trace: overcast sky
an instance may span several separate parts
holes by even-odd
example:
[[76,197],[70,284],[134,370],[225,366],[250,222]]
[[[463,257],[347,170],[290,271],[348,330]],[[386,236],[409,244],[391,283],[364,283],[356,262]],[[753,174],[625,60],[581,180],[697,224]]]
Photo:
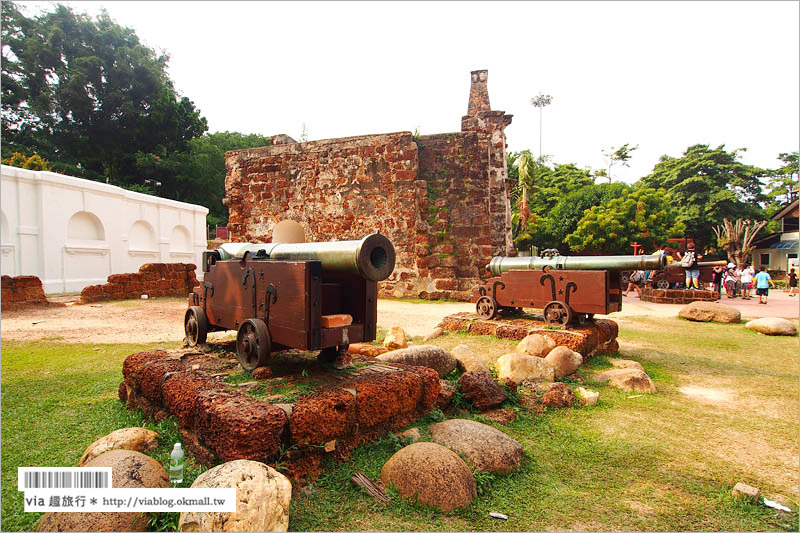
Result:
[[[627,143],[639,146],[628,168],[612,169],[613,178],[630,182],[650,172],[662,153],[678,157],[690,145],[698,143],[748,149],[742,161],[764,167],[777,167],[777,153],[798,150],[800,125],[800,43],[798,2],[278,2],[72,2],[63,3],[94,15],[104,6],[119,24],[133,28],[147,45],[170,54],[169,73],[179,92],[191,99],[207,119],[210,132],[227,130],[268,135],[285,133],[299,140],[305,122],[309,140],[400,131],[428,134],[458,131],[467,107],[470,70],[489,69],[488,86],[492,108],[515,116],[506,131],[509,150],[539,149],[539,112],[529,100],[541,92],[554,98],[542,112],[542,151],[558,162],[605,169],[604,150]],[[29,15],[51,7],[51,2],[19,2]]]

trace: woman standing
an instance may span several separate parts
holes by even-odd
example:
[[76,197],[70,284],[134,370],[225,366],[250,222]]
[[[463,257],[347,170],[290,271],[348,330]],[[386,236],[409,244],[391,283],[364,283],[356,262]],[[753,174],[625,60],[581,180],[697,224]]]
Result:
[[743,292],[743,299],[750,299],[750,292],[752,288],[753,281],[753,277],[756,273],[748,263],[741,271],[740,278],[741,287]]
[[712,273],[712,281],[714,285],[714,289],[718,295],[718,299],[717,301],[721,300],[722,281],[724,276],[724,270],[722,266],[714,266]]
[[797,293],[798,289],[798,278],[796,273],[794,269],[790,269],[789,278],[789,288],[790,286],[789,296],[793,297]]

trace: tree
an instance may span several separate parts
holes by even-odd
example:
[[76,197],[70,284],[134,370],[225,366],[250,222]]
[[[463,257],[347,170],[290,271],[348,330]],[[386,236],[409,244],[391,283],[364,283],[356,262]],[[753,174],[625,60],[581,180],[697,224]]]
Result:
[[748,263],[754,247],[752,243],[760,230],[767,224],[766,220],[758,221],[738,219],[733,223],[725,217],[722,225],[714,226],[714,232],[717,238],[717,245],[721,248],[726,250],[729,262],[734,262],[740,270],[747,263]]
[[135,165],[138,183],[136,188],[141,192],[149,192],[153,189],[143,188],[145,180],[158,181],[162,183],[157,192],[159,196],[202,205],[209,208],[208,223],[214,225],[223,225],[227,223],[228,209],[221,203],[225,193],[224,183],[226,174],[225,155],[226,151],[272,145],[270,139],[261,135],[253,134],[247,135],[235,132],[217,132],[190,140],[186,151],[166,153],[161,156],[140,152],[135,155]]
[[772,215],[784,207],[789,200],[791,191],[798,189],[798,151],[788,153],[780,153],[778,159],[784,164],[776,169],[768,171],[767,198],[767,214]]
[[601,175],[600,172],[596,173],[597,176],[606,177],[610,184],[612,179],[611,174],[611,169],[613,165],[620,164],[625,167],[629,167],[628,161],[632,158],[632,152],[638,148],[638,145],[629,148],[629,143],[627,143],[616,149],[613,147],[609,150],[603,153],[606,157],[608,161],[608,170]]
[[687,237],[693,238],[700,250],[716,241],[712,227],[722,222],[724,218],[763,218],[763,210],[760,204],[764,199],[759,178],[766,172],[759,168],[745,164],[738,160],[740,155],[745,149],[736,149],[728,153],[722,145],[713,149],[706,145],[693,145],[686,149],[682,157],[677,158],[663,155],[651,174],[641,179],[642,184],[650,188],[664,187],[677,210],[677,220],[685,225]]
[[3,1],[2,130],[5,151],[28,151],[46,155],[54,169],[93,179],[103,179],[122,184],[134,181],[135,152],[160,154],[187,149],[187,142],[207,130],[206,121],[190,100],[177,94],[166,72],[168,57],[142,45],[133,30],[119,26],[104,11],[94,20],[84,14],[75,14],[71,8],[57,4],[53,11],[31,18],[25,17],[13,3]]
[[630,246],[635,240],[647,248],[653,249],[670,237],[680,235],[684,230],[683,223],[675,221],[676,213],[665,190],[640,187],[621,197],[612,199],[604,205],[595,206],[588,210],[579,222],[575,231],[566,236],[566,241],[572,250],[596,252],[607,254],[631,254]]

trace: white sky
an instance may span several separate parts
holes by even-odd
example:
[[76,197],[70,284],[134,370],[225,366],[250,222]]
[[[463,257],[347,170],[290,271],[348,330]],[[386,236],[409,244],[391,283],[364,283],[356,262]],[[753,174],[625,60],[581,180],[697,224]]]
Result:
[[[421,135],[458,131],[467,107],[470,70],[487,69],[491,108],[515,115],[506,131],[509,150],[539,150],[539,111],[529,103],[540,92],[553,95],[553,103],[543,109],[542,153],[552,155],[555,162],[606,168],[602,151],[628,143],[639,145],[629,168],[613,168],[614,178],[630,182],[650,172],[662,153],[677,157],[690,145],[698,143],[748,149],[742,161],[764,167],[777,167],[777,153],[798,150],[800,123],[800,13],[796,2],[229,2],[64,2],[79,11],[97,14],[103,5],[119,24],[133,28],[147,45],[170,54],[169,73],[179,91],[191,99],[207,119],[210,132],[227,130],[268,135],[286,133],[298,140],[305,122],[309,140],[420,129]],[[51,2],[19,2],[29,15],[51,7]]]

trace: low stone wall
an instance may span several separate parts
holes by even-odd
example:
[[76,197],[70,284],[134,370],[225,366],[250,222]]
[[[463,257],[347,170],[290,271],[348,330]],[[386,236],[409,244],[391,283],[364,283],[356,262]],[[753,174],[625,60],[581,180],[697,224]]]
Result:
[[615,354],[619,348],[616,339],[618,335],[618,326],[615,321],[604,319],[596,319],[591,323],[571,326],[563,330],[547,329],[545,321],[527,318],[518,318],[487,320],[481,319],[474,313],[462,312],[446,316],[438,326],[445,330],[456,331],[464,331],[478,335],[492,335],[502,339],[521,340],[531,333],[536,333],[553,339],[557,345],[564,345],[575,351],[579,352],[585,358],[598,354]]
[[246,459],[269,463],[281,460],[294,480],[313,479],[321,470],[322,459],[327,453],[338,460],[346,460],[357,445],[376,440],[386,433],[403,428],[434,408],[440,389],[439,376],[435,370],[423,367],[381,363],[373,360],[359,360],[361,367],[348,372],[330,372],[325,385],[315,392],[302,396],[293,404],[276,404],[251,396],[238,387],[223,381],[227,373],[238,366],[236,360],[193,352],[173,352],[158,351],[132,354],[123,363],[123,380],[119,388],[119,396],[129,409],[139,409],[157,421],[173,414],[178,420],[186,449],[199,462],[208,466],[237,459]]
[[106,284],[87,286],[82,290],[79,302],[83,304],[97,301],[134,298],[138,298],[145,294],[152,297],[161,296],[187,296],[198,283],[195,273],[196,265],[184,263],[153,263],[140,266],[139,273],[114,274],[109,276]]
[[3,311],[32,306],[45,306],[58,305],[48,301],[44,292],[41,280],[35,276],[19,276],[15,277],[3,276],[1,282],[0,307]]
[[641,301],[656,303],[687,304],[696,301],[715,301],[719,299],[718,292],[706,290],[682,289],[655,289],[643,288],[640,293]]

